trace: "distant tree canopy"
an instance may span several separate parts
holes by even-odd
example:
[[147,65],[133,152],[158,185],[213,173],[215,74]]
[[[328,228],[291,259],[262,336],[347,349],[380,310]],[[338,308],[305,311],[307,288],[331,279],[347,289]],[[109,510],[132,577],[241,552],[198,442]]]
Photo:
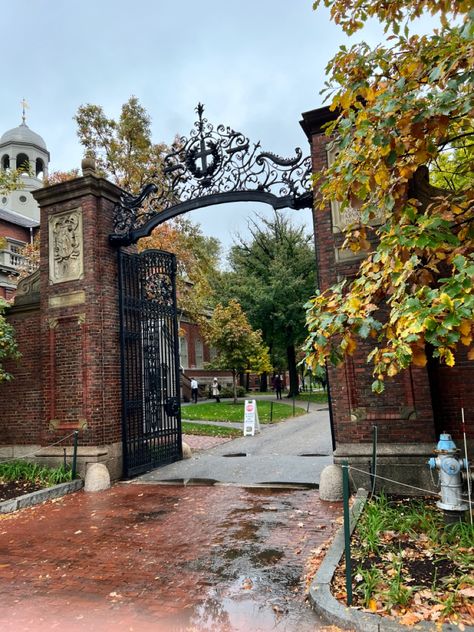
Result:
[[[78,136],[87,153],[95,158],[99,173],[110,178],[118,185],[127,191],[137,195],[144,185],[158,177],[164,156],[169,148],[163,143],[153,143],[151,137],[151,118],[136,97],[132,96],[122,107],[119,120],[108,118],[100,106],[88,104],[80,106],[75,117],[78,127]],[[177,255],[179,273],[178,282],[179,306],[195,319],[210,300],[210,291],[209,277],[214,274],[218,264],[220,249],[219,240],[204,236],[199,225],[187,219],[177,218],[155,228],[150,236],[141,240],[138,245],[140,250],[155,248],[173,252]]]
[[242,239],[230,250],[229,261],[231,271],[223,274],[216,294],[223,301],[235,298],[240,302],[252,326],[261,330],[263,339],[270,349],[272,362],[276,369],[288,368],[290,376],[290,394],[298,394],[298,378],[296,366],[297,349],[303,342],[306,334],[304,305],[315,292],[316,284],[315,256],[311,236],[306,235],[303,228],[294,226],[280,213],[276,212],[271,220],[260,217],[249,222],[250,237],[247,241]]
[[258,373],[271,371],[272,367],[270,361],[268,347],[264,344],[260,331],[252,328],[238,301],[231,299],[226,306],[219,304],[215,307],[211,319],[202,321],[202,327],[206,340],[217,352],[217,357],[209,364],[213,368],[232,370],[233,380],[234,403],[237,401],[236,380],[238,374],[247,371]]
[[[359,338],[373,339],[374,347],[368,358],[374,369],[373,391],[382,392],[386,376],[393,376],[411,364],[425,366],[428,354],[451,367],[461,346],[466,345],[469,359],[474,359],[473,336],[474,297],[473,292],[474,265],[473,242],[474,89],[474,38],[472,2],[459,0],[316,0],[314,9],[323,4],[331,9],[332,19],[350,35],[362,27],[370,16],[377,18],[392,32],[387,44],[372,48],[362,42],[340,50],[327,66],[328,80],[326,88],[332,109],[339,114],[327,129],[338,155],[321,179],[321,208],[330,200],[340,201],[342,210],[351,207],[360,213],[360,221],[347,228],[345,246],[356,252],[367,251],[356,278],[317,294],[309,306],[306,350],[308,366],[323,365],[327,359],[336,364],[355,349]],[[439,17],[439,27],[429,35],[409,34],[409,21],[426,13]],[[382,216],[382,226],[371,228],[374,218]],[[437,186],[429,182],[430,170]]]

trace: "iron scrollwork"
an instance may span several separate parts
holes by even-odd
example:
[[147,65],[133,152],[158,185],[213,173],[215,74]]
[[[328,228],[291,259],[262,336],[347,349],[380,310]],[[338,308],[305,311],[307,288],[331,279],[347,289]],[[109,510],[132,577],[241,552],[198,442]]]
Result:
[[[124,193],[115,209],[113,242],[130,243],[134,240],[125,238],[164,211],[180,207],[176,214],[184,212],[182,204],[205,197],[208,203],[212,196],[220,196],[219,202],[229,201],[227,194],[234,192],[233,200],[238,200],[238,193],[242,193],[242,199],[250,199],[246,192],[257,192],[253,199],[258,200],[258,191],[268,196],[264,199],[279,208],[285,206],[296,208],[310,207],[312,203],[311,180],[311,160],[309,156],[303,157],[302,149],[296,148],[296,155],[291,158],[283,158],[273,153],[261,151],[260,141],[252,145],[247,137],[222,124],[216,128],[203,116],[204,106],[199,103],[196,110],[198,117],[188,138],[183,135],[172,144],[171,150],[164,158],[161,172],[152,183],[148,184],[136,198]],[[163,215],[163,221],[174,215],[169,211]]]

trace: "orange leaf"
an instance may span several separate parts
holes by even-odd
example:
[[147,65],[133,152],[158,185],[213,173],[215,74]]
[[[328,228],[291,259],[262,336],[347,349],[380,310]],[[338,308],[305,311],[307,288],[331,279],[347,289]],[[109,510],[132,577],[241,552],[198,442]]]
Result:
[[417,623],[422,620],[422,617],[416,613],[412,612],[407,612],[404,616],[400,618],[399,623],[406,626],[411,626]]
[[427,363],[427,359],[425,353],[421,350],[418,349],[414,351],[413,356],[413,362],[414,366],[421,367],[425,367]]

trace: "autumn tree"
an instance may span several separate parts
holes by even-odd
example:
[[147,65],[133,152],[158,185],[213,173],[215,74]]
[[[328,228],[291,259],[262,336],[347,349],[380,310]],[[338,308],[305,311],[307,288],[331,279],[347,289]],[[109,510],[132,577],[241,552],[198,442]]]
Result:
[[[117,185],[130,192],[136,194],[149,182],[156,179],[161,171],[163,159],[168,149],[164,143],[153,143],[151,137],[151,119],[136,97],[132,96],[122,107],[119,119],[108,118],[100,106],[89,104],[80,106],[75,117],[78,127],[78,136],[87,154],[95,158],[98,172],[114,181]],[[180,307],[195,319],[207,303],[210,290],[208,278],[213,274],[217,266],[220,252],[220,246],[218,240],[204,236],[198,225],[186,219],[178,218],[156,227],[150,236],[141,240],[138,245],[140,250],[154,248],[170,251],[176,254],[178,262],[178,287]]]
[[17,344],[15,338],[13,327],[7,322],[5,315],[5,311],[9,304],[7,301],[0,297],[0,383],[12,379],[12,375],[4,368],[4,361],[8,359],[17,359],[19,355]]
[[272,218],[257,217],[249,222],[250,239],[241,239],[231,249],[229,259],[231,271],[225,274],[217,295],[237,299],[242,306],[252,326],[261,330],[264,342],[269,346],[273,365],[279,369],[288,368],[290,380],[289,395],[298,395],[297,352],[306,336],[304,305],[315,292],[316,284],[315,256],[311,236],[305,234],[304,227],[296,227],[280,213],[276,212]]
[[209,345],[216,349],[218,355],[210,364],[210,368],[232,370],[233,382],[234,403],[237,403],[237,375],[248,370],[259,374],[271,370],[268,347],[264,344],[259,330],[253,330],[248,321],[239,303],[235,300],[230,300],[227,306],[220,304],[216,306],[210,319],[201,323],[206,341]]
[[90,104],[80,106],[74,118],[78,126],[77,133],[87,155],[93,156],[96,162],[98,172],[111,179],[118,185],[130,193],[137,194],[157,173],[167,150],[165,143],[153,143],[151,137],[151,118],[136,97],[132,96],[123,106],[118,120],[106,116],[101,106]]
[[[357,209],[361,220],[347,228],[345,246],[356,252],[366,252],[355,280],[344,282],[316,295],[308,307],[307,361],[310,366],[323,365],[327,359],[336,364],[355,349],[359,338],[371,338],[375,344],[368,357],[374,372],[373,391],[382,392],[386,376],[393,376],[411,364],[425,366],[428,354],[451,367],[464,344],[470,359],[474,359],[472,343],[474,302],[472,290],[474,273],[473,235],[473,168],[474,56],[472,3],[465,0],[316,0],[314,9],[323,4],[331,9],[332,19],[351,35],[371,17],[378,18],[391,33],[386,44],[371,48],[364,42],[341,48],[329,63],[327,93],[336,119],[326,127],[338,156],[320,180],[321,208],[330,200],[339,200],[342,209]],[[440,20],[437,28],[429,36],[410,33],[410,21],[427,13]],[[436,187],[429,179],[431,173],[454,165],[462,165],[449,181],[436,179]],[[381,225],[373,229],[374,219],[381,219]]]
[[0,193],[8,193],[18,188],[21,182],[20,179],[22,171],[17,169],[18,170],[4,170],[0,167]]

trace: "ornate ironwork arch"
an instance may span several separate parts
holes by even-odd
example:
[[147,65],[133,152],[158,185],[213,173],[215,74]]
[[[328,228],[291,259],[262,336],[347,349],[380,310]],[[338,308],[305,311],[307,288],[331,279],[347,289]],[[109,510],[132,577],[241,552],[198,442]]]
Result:
[[309,156],[303,157],[302,149],[296,148],[294,158],[283,158],[272,153],[261,151],[260,142],[253,144],[243,134],[223,125],[214,128],[203,115],[205,106],[199,104],[195,110],[199,116],[188,138],[182,136],[172,146],[172,151],[164,158],[162,172],[135,197],[125,192],[115,208],[114,233],[109,236],[113,245],[128,245],[149,234],[153,228],[167,220],[194,209],[230,202],[245,201],[265,202],[275,208],[311,208],[313,199],[311,184],[311,160]]

